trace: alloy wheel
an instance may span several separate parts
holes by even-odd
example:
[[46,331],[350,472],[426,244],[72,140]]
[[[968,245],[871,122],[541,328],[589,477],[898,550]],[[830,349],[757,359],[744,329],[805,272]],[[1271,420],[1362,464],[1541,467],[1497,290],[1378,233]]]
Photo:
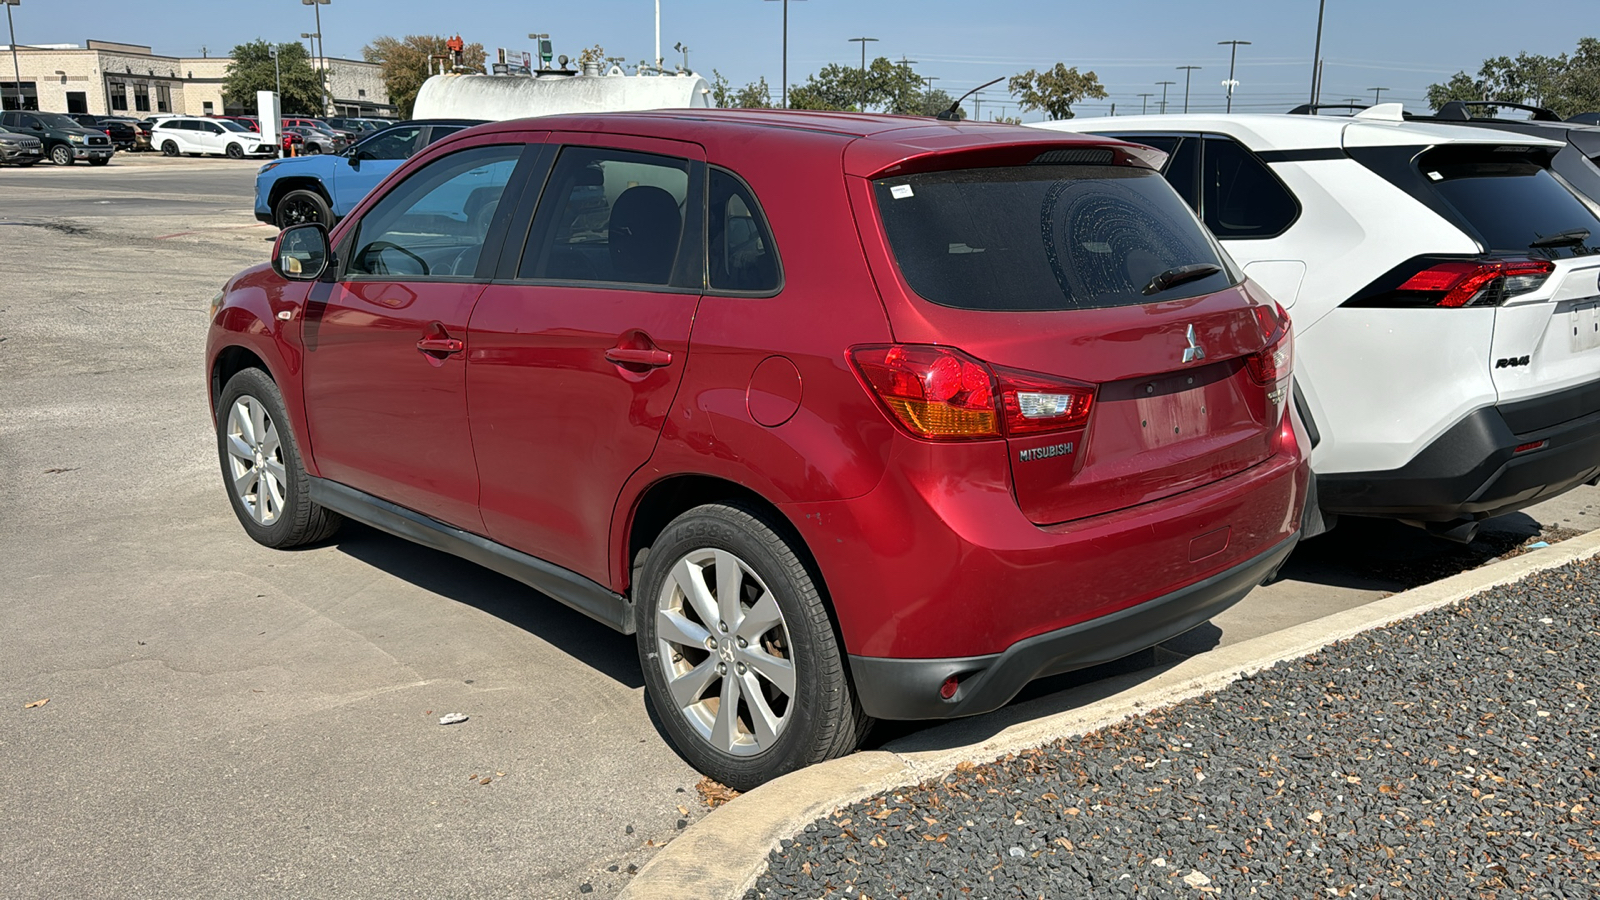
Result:
[[56,165],[61,166],[71,165],[74,161],[73,151],[68,147],[64,145],[59,145],[51,151],[52,162]]
[[673,565],[659,592],[655,608],[658,660],[663,668],[672,705],[701,738],[717,750],[736,756],[750,756],[771,749],[793,717],[796,680],[789,631],[776,598],[749,564],[727,550],[704,548],[687,553]]
[[264,404],[252,395],[240,395],[229,409],[226,436],[230,481],[235,495],[258,525],[272,525],[282,513],[285,501],[287,474],[283,450],[278,430]]

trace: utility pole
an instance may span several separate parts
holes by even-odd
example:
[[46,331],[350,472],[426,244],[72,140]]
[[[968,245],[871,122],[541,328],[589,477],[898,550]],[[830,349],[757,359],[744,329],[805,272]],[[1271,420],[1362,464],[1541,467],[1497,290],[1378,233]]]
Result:
[[1183,111],[1186,115],[1189,111],[1189,105],[1190,87],[1192,75],[1192,71],[1201,69],[1201,66],[1189,65],[1176,67],[1177,69],[1186,71],[1184,102],[1184,107]]
[[860,69],[861,83],[861,92],[860,105],[862,113],[866,111],[867,85],[865,77],[865,60],[868,43],[879,41],[874,37],[863,37],[852,37],[847,41],[861,44],[861,65]]
[[1155,83],[1163,87],[1162,96],[1159,109],[1161,114],[1166,114],[1167,98],[1167,94],[1168,86],[1175,85],[1176,81],[1166,80]]
[[1310,96],[1310,103],[1314,105],[1318,102],[1320,94],[1320,79],[1321,75],[1320,60],[1320,46],[1323,28],[1323,20],[1326,0],[1319,0],[1319,7],[1313,59],[1313,67]]
[[783,3],[782,58],[782,107],[788,109],[787,94],[787,45],[788,23],[788,8],[789,0],[767,0],[767,2],[779,2]]
[[[661,52],[660,29],[660,0],[655,0],[654,6],[655,18],[654,22],[655,28],[655,37],[654,46],[655,54],[653,62],[658,74],[664,62]],[[687,69],[687,62],[685,66]]]
[[15,36],[14,25],[11,9],[12,6],[20,5],[20,0],[0,0],[6,6],[8,22],[8,27],[10,31],[10,48],[13,59],[15,83],[17,98],[17,110],[23,110],[25,106],[25,100],[22,89]]
[[1374,91],[1374,106],[1378,105],[1380,102],[1381,93],[1392,89],[1385,87],[1371,87],[1367,89]]
[[1141,97],[1142,101],[1141,115],[1147,114],[1148,110],[1148,99],[1155,95],[1152,93],[1141,93],[1137,95]]
[[326,115],[329,107],[327,83],[325,44],[322,38],[322,28],[320,22],[320,5],[330,5],[331,0],[301,0],[302,4],[312,6],[315,12],[316,20],[316,35],[317,45],[320,51],[318,55],[319,87],[319,95],[322,105],[322,114]]
[[936,76],[922,76],[920,80],[924,82],[926,86],[926,97],[931,103],[932,82],[940,78]]
[[1250,45],[1251,41],[1230,40],[1226,41],[1219,41],[1217,45],[1231,45],[1230,66],[1229,78],[1224,84],[1227,88],[1227,99],[1226,112],[1231,114],[1231,107],[1232,95],[1239,82],[1235,79],[1235,72],[1237,49],[1238,45]]

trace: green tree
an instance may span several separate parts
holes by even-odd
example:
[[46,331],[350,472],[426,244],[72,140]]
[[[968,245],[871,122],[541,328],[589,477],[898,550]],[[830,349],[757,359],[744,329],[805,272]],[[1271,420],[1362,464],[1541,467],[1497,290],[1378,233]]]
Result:
[[927,103],[924,82],[908,64],[893,62],[883,56],[873,60],[864,71],[858,66],[831,64],[807,78],[806,84],[791,87],[789,92],[790,104],[793,108],[848,111],[872,111],[911,115],[930,114],[923,111]]
[[1486,88],[1484,84],[1468,75],[1463,71],[1459,71],[1446,82],[1431,84],[1427,89],[1427,96],[1430,106],[1436,110],[1451,101],[1474,101],[1486,99]]
[[1008,79],[1008,91],[1018,99],[1020,108],[1025,111],[1033,110],[1042,111],[1052,120],[1073,118],[1072,104],[1087,98],[1103,99],[1108,96],[1094,71],[1081,73],[1075,68],[1058,62],[1054,67],[1043,72],[1031,69]]
[[[401,118],[411,118],[416,97],[432,68],[431,58],[450,55],[447,47],[448,35],[409,35],[399,39],[388,36],[379,37],[363,48],[363,57],[368,61],[380,65],[390,102],[398,108]],[[480,72],[484,71],[486,56],[483,44],[474,42],[465,46],[463,53],[463,68]]]
[[1435,110],[1451,100],[1495,100],[1544,106],[1563,118],[1584,111],[1600,111],[1600,40],[1587,36],[1580,39],[1574,53],[1550,57],[1521,52],[1515,57],[1499,56],[1484,61],[1475,78],[1461,70],[1444,83],[1430,85],[1427,90],[1428,101]]
[[736,108],[755,109],[768,109],[772,108],[771,90],[763,76],[755,82],[749,83],[732,94],[731,105]]
[[297,42],[276,45],[278,51],[277,72],[270,54],[272,45],[260,39],[233,47],[225,73],[223,96],[225,108],[256,111],[256,92],[276,90],[281,71],[281,86],[280,107],[283,114],[302,115],[323,115],[321,88],[306,47]]

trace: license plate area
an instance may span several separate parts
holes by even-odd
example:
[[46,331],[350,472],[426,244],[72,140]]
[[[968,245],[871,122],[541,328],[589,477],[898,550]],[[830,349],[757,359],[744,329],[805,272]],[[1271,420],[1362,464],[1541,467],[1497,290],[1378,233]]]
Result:
[[1600,348],[1600,298],[1576,305],[1569,312],[1569,332],[1571,340],[1571,350],[1575,353]]

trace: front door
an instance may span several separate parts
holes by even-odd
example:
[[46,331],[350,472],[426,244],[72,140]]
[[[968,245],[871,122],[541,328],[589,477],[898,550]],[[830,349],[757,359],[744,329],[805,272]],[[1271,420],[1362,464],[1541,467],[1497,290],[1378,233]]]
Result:
[[482,486],[481,513],[493,539],[606,584],[609,525],[622,484],[651,456],[684,370],[691,326],[705,278],[701,241],[704,154],[698,145],[605,135],[551,135],[561,146],[520,255],[510,246],[497,280],[480,298],[470,322],[467,374],[473,444]]
[[465,378],[467,324],[487,276],[479,272],[480,259],[496,257],[509,209],[502,215],[500,200],[525,148],[519,143],[478,145],[441,157],[415,171],[368,210],[339,243],[343,266],[337,284],[316,286],[307,309],[305,382],[310,439],[320,475],[456,526],[481,532],[477,508],[478,485],[468,425]]

